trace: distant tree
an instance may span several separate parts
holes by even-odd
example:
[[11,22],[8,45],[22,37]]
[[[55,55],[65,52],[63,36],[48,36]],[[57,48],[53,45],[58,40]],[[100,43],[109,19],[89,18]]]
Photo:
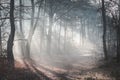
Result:
[[31,0],[31,5],[32,9],[31,16],[31,24],[30,28],[31,26],[30,31],[28,37],[28,42],[27,40],[26,47],[27,49],[26,58],[28,58],[29,60],[30,56],[30,46],[32,38],[33,33],[30,32],[33,32],[34,23],[34,19],[35,9],[34,0]]
[[40,9],[42,5],[42,2],[45,0],[40,0],[36,1],[38,2],[38,7],[37,18],[38,19],[34,20],[35,19],[34,15],[35,17],[35,4],[34,0],[31,0],[32,9],[31,18],[31,25],[29,33],[27,39],[27,45],[26,43],[27,51],[26,55],[27,53],[26,57],[29,58],[30,58],[30,50],[32,38],[33,36],[38,23],[40,15]]

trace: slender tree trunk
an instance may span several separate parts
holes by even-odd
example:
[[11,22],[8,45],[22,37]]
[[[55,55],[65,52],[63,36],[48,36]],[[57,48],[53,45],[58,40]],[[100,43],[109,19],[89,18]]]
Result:
[[61,43],[60,45],[61,41],[61,26],[62,28],[61,24],[61,20],[60,23],[60,27],[59,32],[58,43],[58,48],[60,52],[60,47]]
[[51,54],[51,48],[52,46],[51,47],[52,39],[52,33],[53,21],[53,14],[54,16],[53,11],[53,5],[52,0],[49,0],[49,26],[48,30],[47,43],[47,53]]
[[19,13],[19,19],[20,17],[19,21],[20,25],[20,30],[21,34],[23,34],[22,23],[22,0],[19,0],[19,4],[20,8]]
[[31,0],[32,9],[31,18],[31,25],[28,37],[26,44],[26,50],[27,48],[26,52],[27,50],[26,55],[26,57],[25,55],[26,59],[28,59],[30,58],[30,45],[32,40],[32,36],[34,31],[33,29],[34,21],[34,15],[35,9],[33,8],[35,8],[34,4],[34,0]]
[[[41,28],[40,26],[40,34],[41,32],[40,37],[40,53],[43,49],[44,43],[44,37],[45,33],[44,35],[45,31],[45,18],[44,18],[42,22],[43,23]],[[45,9],[43,11],[43,17],[45,17]],[[45,8],[45,4],[44,7]]]
[[26,57],[27,58],[29,59],[30,57],[30,49],[32,38],[34,34],[35,30],[37,26],[37,24],[39,20],[40,12],[40,8],[42,4],[43,0],[41,0],[40,4],[39,4],[37,16],[38,17],[35,22],[35,25],[34,22],[34,11],[35,13],[34,6],[35,8],[34,4],[34,0],[31,0],[32,8],[31,22],[31,26],[27,40],[28,40],[26,44],[27,52],[28,50]]
[[[71,37],[72,37],[71,41],[73,42],[74,38],[74,29],[73,31],[74,27],[75,26],[72,26],[71,33]],[[72,23],[71,22],[71,24],[72,24]]]
[[106,29],[107,31],[106,26],[106,17],[105,13],[107,13],[105,11],[104,0],[102,0],[102,12],[103,24],[103,48],[104,54],[106,61],[108,58],[107,50],[106,39]]
[[1,35],[1,25],[0,27],[0,56],[2,56],[2,41],[1,38],[2,40]]
[[79,20],[80,25],[79,26],[79,45],[81,45],[81,28],[82,24],[81,26],[81,20]]
[[65,23],[64,30],[64,50],[66,50],[66,45],[67,41],[66,43],[67,35],[67,23],[65,21],[64,25]]
[[49,26],[48,35],[47,39],[48,37],[47,42],[47,53],[51,54],[49,53],[51,53],[51,49],[52,37],[52,32],[53,20],[53,15],[50,15],[49,20]]
[[118,4],[119,14],[119,24],[117,26],[117,62],[120,62],[120,0],[119,1],[119,6]]
[[119,37],[120,33],[120,29],[118,25],[117,28],[118,26],[117,31],[117,62],[120,62],[120,35]]
[[[2,24],[0,27],[0,55],[2,55],[2,41],[1,38],[2,40],[1,36],[1,32],[2,34],[1,30]],[[0,12],[0,17],[2,17],[1,13],[1,9]],[[3,20],[0,21],[1,23],[2,21]],[[0,2],[1,4],[1,0]]]
[[14,61],[13,48],[13,43],[15,34],[15,30],[14,17],[14,0],[10,0],[10,23],[11,29],[9,37],[7,44],[7,57],[9,62],[11,66],[14,66]]
[[23,59],[24,58],[25,58],[26,51],[24,50],[26,50],[25,47],[26,49],[25,44],[25,40],[22,40],[26,38],[25,37],[23,31],[23,23],[22,19],[23,15],[22,13],[23,7],[22,8],[23,4],[23,0],[19,0],[19,8],[20,6],[19,11],[19,25],[20,29],[19,33],[20,37],[18,38],[22,39],[20,42],[21,51]]
[[84,28],[83,17],[81,20],[81,44],[83,47],[84,43]]

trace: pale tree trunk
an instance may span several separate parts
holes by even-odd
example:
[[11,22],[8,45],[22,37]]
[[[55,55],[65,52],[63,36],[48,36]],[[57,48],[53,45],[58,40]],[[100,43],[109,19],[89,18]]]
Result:
[[23,35],[22,22],[22,8],[23,10],[22,5],[22,0],[19,0],[19,7],[20,5],[19,12],[19,17],[20,29],[21,34]]
[[81,46],[83,41],[82,40],[82,30],[83,24],[82,23],[82,19],[80,19],[80,23],[79,34],[79,45]]
[[64,50],[66,50],[66,45],[67,33],[67,23],[65,21],[64,32]]
[[84,28],[83,17],[81,20],[81,44],[83,47],[84,43]]
[[28,59],[30,58],[30,45],[31,43],[34,30],[33,29],[34,21],[34,17],[35,9],[33,8],[35,8],[34,4],[34,0],[31,0],[32,11],[31,16],[31,24],[30,29],[27,40],[26,45],[26,53],[25,58]]
[[[31,0],[32,8],[31,21],[31,26],[28,36],[26,45],[27,51],[26,55],[27,53],[26,58],[28,58],[29,60],[30,56],[30,50],[32,38],[34,34],[35,30],[37,26],[37,24],[39,20],[40,12],[40,8],[42,4],[43,0],[41,0],[41,1],[38,8],[37,18],[35,22],[34,19],[34,15],[35,11],[34,7],[35,8],[34,4],[34,0]],[[35,23],[35,24],[34,25],[34,23]]]
[[[42,27],[40,27],[40,34],[41,32],[40,37],[40,53],[43,49],[44,43],[44,37],[45,33],[44,35],[45,31],[45,18],[44,18],[42,22]],[[43,11],[43,17],[45,17],[45,9]],[[45,4],[44,7],[45,8]]]
[[44,32],[45,20],[43,20],[42,23],[42,25],[40,29],[40,51],[42,51],[43,45],[44,36]]
[[81,20],[79,20],[80,25],[79,26],[79,45],[81,45],[81,28],[82,24],[81,26]]
[[[74,35],[72,34],[74,34],[74,30],[72,29],[74,29],[72,25],[71,35],[72,37],[71,41],[73,42],[73,39]],[[72,24],[72,23],[71,22],[71,24]]]
[[53,20],[53,15],[50,15],[49,20],[49,27],[47,39],[47,53],[51,54],[51,50],[52,38],[52,32]]
[[19,44],[21,48],[22,56],[24,58],[26,52],[25,49],[25,39],[23,31],[23,24],[22,17],[23,17],[22,13],[23,7],[22,8],[23,4],[23,0],[19,0],[19,8],[20,6],[19,11],[19,25],[20,29],[19,33],[20,37],[19,38],[21,39],[20,44]]
[[52,38],[52,33],[53,21],[53,17],[54,13],[53,15],[53,11],[52,7],[53,9],[53,4],[52,0],[49,0],[49,25],[47,39],[47,53],[50,54],[51,54],[51,50]]
[[61,44],[61,26],[62,28],[61,24],[61,20],[60,23],[60,27],[59,32],[58,43],[58,48],[60,52],[60,50],[61,46],[60,48]]

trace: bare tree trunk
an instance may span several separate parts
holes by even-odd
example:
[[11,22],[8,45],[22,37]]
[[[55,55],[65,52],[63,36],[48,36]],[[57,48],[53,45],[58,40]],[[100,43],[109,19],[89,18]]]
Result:
[[84,28],[83,17],[81,20],[81,44],[83,47],[84,43]]
[[[72,26],[71,33],[72,39],[71,40],[73,43],[74,33],[74,29],[73,31],[74,27],[75,26]],[[72,24],[72,23],[71,22],[71,24]]]
[[[120,62],[120,5],[118,5],[119,13],[119,24],[117,26],[117,62]],[[120,2],[120,0],[119,0],[119,4]]]
[[22,10],[23,12],[23,6],[22,8],[23,4],[23,0],[19,0],[19,8],[20,6],[19,11],[19,25],[20,29],[19,33],[20,37],[19,37],[21,40],[19,46],[20,44],[22,56],[24,59],[25,57],[26,52],[25,49],[26,51],[25,47],[26,49],[25,44],[25,39],[24,41],[25,38],[23,30],[23,22],[22,17],[24,17],[23,14]]
[[61,47],[60,48],[61,43],[60,45],[61,41],[61,26],[62,28],[61,24],[61,20],[60,22],[60,26],[59,33],[58,42],[58,46],[59,52]]
[[14,61],[13,48],[13,43],[15,34],[15,30],[14,17],[14,0],[10,0],[10,21],[11,29],[9,37],[7,44],[7,57],[9,62],[11,66],[14,66]]
[[31,20],[31,25],[28,37],[26,44],[26,50],[27,48],[26,52],[27,50],[25,58],[29,59],[30,57],[30,45],[32,40],[32,36],[34,31],[33,29],[34,21],[34,17],[35,9],[33,8],[35,8],[34,4],[34,0],[31,0],[32,9]]
[[20,27],[20,31],[23,36],[22,22],[22,0],[19,0],[19,4],[20,8],[19,13],[19,17],[20,19],[19,18]]
[[[43,25],[42,26],[41,28],[40,26],[40,34],[41,32],[40,37],[40,53],[43,49],[44,43],[45,29],[45,18],[42,20]],[[45,9],[43,11],[43,17],[45,17]],[[44,4],[44,8],[46,7]]]
[[64,30],[64,50],[66,50],[66,45],[67,41],[66,43],[67,35],[67,23],[65,21],[64,25],[65,23]]
[[120,33],[120,29],[118,25],[117,28],[118,26],[117,31],[117,62],[120,62],[120,35],[119,37]]
[[54,16],[53,12],[53,8],[52,10],[53,6],[52,0],[49,0],[49,26],[48,30],[47,43],[47,53],[51,54],[49,53],[51,53],[51,49],[52,37],[52,33],[53,21],[53,14]]
[[27,40],[28,40],[26,44],[27,52],[28,50],[26,57],[27,58],[29,59],[30,57],[30,49],[32,38],[36,28],[39,18],[40,12],[40,8],[42,4],[43,0],[41,0],[40,4],[39,4],[37,16],[38,17],[35,22],[35,25],[34,22],[34,11],[35,13],[34,6],[35,8],[34,4],[34,0],[31,0],[32,8],[31,22],[31,26]]
[[[1,32],[2,34],[1,30],[2,24],[0,27],[0,55],[2,55],[2,41],[1,38],[2,40],[1,36]],[[2,16],[1,13],[1,9],[0,12],[0,18]],[[1,23],[2,21],[3,20],[0,21]],[[0,2],[1,4],[1,0]]]
[[106,41],[106,18],[105,11],[104,0],[102,0],[102,12],[103,24],[103,48],[104,54],[106,61],[108,58],[107,50]]
[[81,20],[79,20],[80,25],[79,26],[79,45],[81,45],[81,36],[82,38],[81,33],[81,28],[82,24],[81,26]]
[[0,27],[0,55],[2,55],[2,41],[1,38],[2,40],[1,35],[1,25]]
[[53,15],[50,15],[49,20],[49,27],[47,39],[47,53],[51,53],[51,49],[52,37],[52,32],[53,20]]

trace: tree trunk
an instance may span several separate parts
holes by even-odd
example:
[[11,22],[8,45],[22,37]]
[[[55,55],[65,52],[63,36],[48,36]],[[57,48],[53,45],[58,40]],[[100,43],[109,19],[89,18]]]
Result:
[[102,12],[103,24],[103,48],[104,54],[106,61],[108,58],[107,50],[106,41],[106,29],[107,31],[106,26],[106,18],[105,11],[104,0],[102,0]]
[[[0,27],[0,55],[2,55],[2,43],[1,32],[2,34],[1,30],[2,24]],[[0,17],[2,17],[1,13],[1,9],[0,12]],[[0,21],[1,23],[2,21],[3,20]],[[0,2],[1,4],[1,0]]]
[[22,19],[23,15],[22,13],[23,7],[22,8],[23,2],[23,0],[19,0],[19,8],[20,6],[19,11],[19,25],[20,29],[19,33],[20,37],[18,38],[22,39],[20,42],[19,47],[20,45],[21,49],[22,57],[24,58],[26,53],[25,48],[25,40],[22,40],[26,38],[25,37],[23,31],[23,23]]
[[13,43],[15,34],[15,30],[14,17],[14,0],[10,0],[10,23],[11,29],[9,37],[7,44],[7,57],[8,61],[12,67],[13,65],[14,67],[14,61],[13,48]]
[[120,33],[120,29],[118,25],[117,28],[118,26],[117,31],[117,62],[120,62],[120,35],[119,37]]
[[[119,24],[117,26],[117,62],[120,62],[120,5],[118,5],[119,13]],[[120,0],[119,0],[119,4],[120,2]]]
[[58,48],[60,52],[60,50],[61,46],[60,48],[61,44],[61,30],[62,26],[61,25],[61,20],[60,23],[60,27],[59,32],[58,43]]
[[19,21],[20,25],[20,30],[21,34],[23,34],[22,23],[22,0],[19,0],[19,4],[20,8],[19,13],[19,19],[20,17]]
[[31,0],[32,9],[31,20],[31,25],[28,37],[26,44],[26,50],[27,48],[26,52],[27,50],[25,58],[28,59],[30,58],[30,45],[31,43],[34,30],[35,30],[33,24],[34,26],[34,13],[35,11],[34,6],[35,8],[34,4],[34,0]]
[[51,53],[51,49],[52,37],[52,32],[53,20],[53,15],[50,15],[49,20],[49,27],[47,39],[47,53],[51,54],[49,53]]
[[40,8],[42,4],[43,0],[41,0],[40,4],[39,4],[37,16],[38,17],[35,22],[35,25],[34,22],[34,11],[35,13],[34,6],[34,0],[31,0],[32,8],[31,22],[31,26],[27,40],[26,46],[27,50],[27,53],[26,58],[28,58],[29,60],[30,56],[30,48],[33,35],[37,26],[37,25],[39,18],[40,12]]
[[66,45],[67,41],[66,43],[67,35],[67,22],[65,22],[64,25],[65,25],[64,28],[64,52],[66,49]]
[[49,0],[49,26],[48,30],[47,43],[47,53],[50,54],[51,54],[51,49],[52,37],[52,33],[53,21],[53,14],[54,16],[53,11],[53,4],[52,0]]

